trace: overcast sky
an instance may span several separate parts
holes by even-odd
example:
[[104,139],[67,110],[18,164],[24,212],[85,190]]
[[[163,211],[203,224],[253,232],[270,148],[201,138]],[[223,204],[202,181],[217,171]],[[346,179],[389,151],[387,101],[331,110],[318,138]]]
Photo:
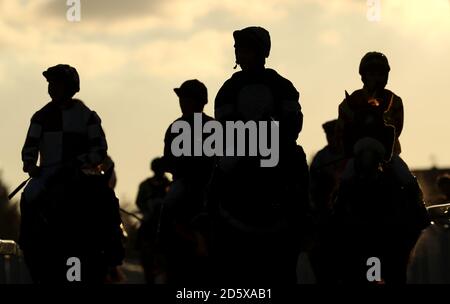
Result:
[[197,78],[208,86],[209,102],[206,113],[212,115],[214,98],[221,85],[234,71],[233,31],[250,25],[260,25],[269,30],[272,38],[272,52],[266,64],[292,81],[300,93],[305,122],[298,141],[305,149],[309,158],[326,143],[320,124],[337,116],[337,107],[344,96],[344,90],[353,91],[362,86],[358,73],[359,61],[366,51],[383,51],[389,58],[391,69],[388,87],[403,98],[405,109],[405,126],[401,139],[404,158],[412,168],[427,168],[434,163],[441,167],[450,166],[450,97],[450,0],[381,0],[381,20],[373,23],[367,19],[368,6],[366,0],[142,0],[81,0],[81,22],[69,22],[66,17],[68,7],[65,0],[0,0],[0,166],[5,180],[11,189],[27,177],[21,170],[20,154],[31,115],[48,102],[47,84],[41,73],[48,67],[60,63],[69,63],[77,68],[81,78],[81,91],[77,96],[101,116],[112,156],[116,163],[118,178],[118,195],[123,199],[134,200],[139,182],[150,174],[148,167],[150,159],[162,153],[164,132],[170,123],[180,115],[177,99],[172,89],[187,79]]

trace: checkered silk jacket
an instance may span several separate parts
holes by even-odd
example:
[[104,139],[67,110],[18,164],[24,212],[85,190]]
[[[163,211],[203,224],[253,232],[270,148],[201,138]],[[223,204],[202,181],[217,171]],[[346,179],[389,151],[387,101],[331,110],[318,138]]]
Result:
[[62,108],[53,102],[50,102],[32,116],[25,143],[22,150],[22,159],[25,164],[36,164],[39,158],[40,162],[40,166],[44,168],[63,165],[76,162],[81,165],[88,165],[95,166],[101,163],[106,156],[107,150],[107,144],[104,132],[101,126],[101,119],[95,112],[91,110],[80,100],[74,99],[68,107]]

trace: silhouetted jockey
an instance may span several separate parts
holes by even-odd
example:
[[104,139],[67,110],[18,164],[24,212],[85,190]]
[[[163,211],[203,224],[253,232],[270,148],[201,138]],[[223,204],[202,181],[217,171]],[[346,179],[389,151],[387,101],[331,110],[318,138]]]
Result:
[[160,265],[156,265],[160,252],[157,242],[161,219],[162,205],[170,184],[169,180],[166,176],[164,170],[165,170],[162,158],[154,158],[151,163],[151,169],[155,175],[145,180],[139,185],[139,189],[136,201],[137,206],[144,217],[138,231],[138,237],[137,244],[141,254],[141,260],[143,265],[147,283],[154,283],[157,278],[161,273]]
[[331,211],[334,198],[339,185],[339,178],[345,166],[344,156],[342,147],[339,141],[340,137],[337,133],[338,131],[337,124],[337,120],[333,120],[325,123],[322,126],[326,134],[327,141],[327,145],[315,155],[310,166],[310,188],[311,204],[315,214],[320,218],[327,217]]
[[310,166],[310,196],[312,209],[315,221],[314,237],[312,245],[299,262],[298,269],[299,272],[298,277],[300,283],[311,281],[308,276],[304,276],[309,273],[307,263],[309,257],[310,262],[314,268],[314,275],[317,281],[323,280],[323,272],[327,273],[327,268],[323,269],[321,263],[316,261],[322,261],[321,254],[322,254],[320,241],[323,239],[323,235],[328,233],[328,225],[332,212],[340,182],[340,178],[345,168],[347,162],[344,157],[343,148],[340,140],[342,136],[338,133],[340,130],[337,126],[337,120],[325,122],[322,126],[326,134],[328,144],[314,156],[313,160]]
[[437,186],[439,190],[441,193],[440,197],[438,197],[436,202],[432,202],[435,204],[443,204],[450,203],[450,175],[448,174],[444,174],[440,176],[439,175],[437,182]]
[[146,218],[153,218],[154,216],[159,214],[158,210],[160,209],[161,201],[165,196],[170,183],[169,179],[165,176],[163,161],[161,158],[156,158],[152,160],[150,167],[154,174],[152,177],[146,179],[139,185],[139,189],[136,201],[136,204],[140,211],[144,216],[144,222]]
[[[362,59],[359,68],[359,74],[364,85],[363,88],[352,93],[352,99],[343,101],[339,107],[339,117],[340,121],[344,126],[344,128],[351,128],[351,124],[363,124],[362,116],[370,112],[377,118],[383,119],[385,124],[395,127],[395,143],[393,149],[394,155],[399,155],[401,151],[401,147],[399,142],[399,138],[403,129],[404,116],[403,105],[401,98],[384,87],[387,85],[390,68],[387,58],[382,53],[374,52],[368,52]],[[345,148],[351,150],[355,141],[352,142],[345,142]],[[349,137],[349,133],[343,135]]]
[[377,257],[381,263],[381,282],[390,283],[406,283],[406,269],[409,255],[421,231],[429,225],[429,220],[423,203],[411,199],[405,189],[394,176],[383,171],[380,166],[386,153],[383,144],[374,138],[366,137],[357,141],[353,149],[355,170],[355,174],[351,177],[341,181],[328,235],[323,241],[325,258],[320,262],[322,267],[331,273],[330,277],[320,278],[324,281],[330,280],[334,282],[349,283],[369,283],[367,276],[371,264],[367,264],[368,258]]
[[[24,252],[24,256],[34,281],[39,283],[58,282],[67,282],[66,274],[69,269],[67,262],[68,257],[78,257],[81,262],[81,282],[103,282],[109,267],[113,267],[120,264],[124,255],[121,239],[119,204],[113,190],[107,185],[111,176],[110,171],[104,173],[101,165],[107,154],[107,145],[99,116],[88,108],[82,101],[72,98],[79,90],[79,77],[75,68],[61,64],[50,68],[43,73],[49,84],[48,92],[52,100],[40,110],[33,115],[22,152],[23,168],[32,178],[22,194],[21,203],[21,213],[22,217],[20,239],[20,245]],[[37,167],[38,157],[40,162]]]
[[[173,180],[164,202],[163,221],[163,235],[167,241],[163,241],[168,250],[168,279],[170,283],[205,283],[207,279],[205,272],[207,268],[207,260],[206,237],[208,224],[205,213],[206,209],[204,204],[205,188],[210,179],[214,161],[212,157],[204,156],[194,156],[194,141],[201,141],[201,138],[196,138],[194,133],[194,115],[200,113],[203,124],[214,119],[202,112],[207,102],[207,87],[197,79],[185,81],[179,88],[174,89],[179,99],[182,116],[173,122],[166,132],[164,142],[164,154],[163,159],[166,170],[173,175]],[[179,134],[170,130],[174,124],[181,121],[187,122],[191,128],[191,155],[175,156],[172,147],[172,143]]]
[[[234,32],[236,64],[243,70],[233,74],[223,85],[217,95],[215,102],[215,118],[225,126],[227,121],[260,122],[279,121],[279,162],[273,167],[261,167],[261,156],[229,156],[219,157],[213,176],[208,200],[210,209],[214,217],[214,254],[217,280],[225,282],[295,282],[295,266],[299,250],[301,225],[305,224],[304,217],[308,208],[308,172],[305,155],[302,148],[295,143],[302,128],[303,117],[299,101],[299,93],[290,81],[282,77],[275,71],[265,67],[265,61],[270,52],[271,44],[269,32],[261,27],[249,27]],[[250,141],[247,134],[246,143],[248,152]],[[269,134],[267,142],[274,142]],[[225,146],[225,154],[229,148]]]
[[407,282],[413,284],[450,284],[450,263],[448,258],[450,253],[450,175],[444,175],[439,177],[437,183],[439,188],[443,195],[442,199],[438,203],[427,208],[432,224],[422,232],[412,252],[408,269],[408,276]]
[[[359,73],[364,84],[363,88],[354,92],[350,95],[346,94],[346,98],[339,106],[339,127],[342,128],[344,150],[347,156],[351,156],[352,150],[355,143],[359,139],[367,136],[375,138],[382,143],[386,151],[383,166],[385,170],[391,172],[402,185],[409,189],[410,195],[418,200],[422,200],[422,194],[416,179],[411,173],[407,165],[399,156],[401,149],[399,140],[403,127],[404,118],[403,115],[403,106],[401,98],[385,88],[388,78],[390,67],[386,56],[377,52],[369,52],[362,58],[359,69]],[[351,160],[343,174],[343,178],[350,176],[353,172]]]

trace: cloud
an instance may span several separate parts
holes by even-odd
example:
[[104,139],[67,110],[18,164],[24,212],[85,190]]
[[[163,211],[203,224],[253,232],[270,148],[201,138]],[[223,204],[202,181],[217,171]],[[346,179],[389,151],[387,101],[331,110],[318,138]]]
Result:
[[382,16],[381,23],[385,23],[406,35],[415,36],[420,35],[425,36],[427,40],[439,39],[445,34],[444,36],[450,37],[450,9],[450,1],[446,0],[428,0],[430,1],[414,0],[405,1],[397,0],[386,0],[382,2]]
[[84,43],[72,44],[49,44],[28,57],[36,63],[34,64],[44,64],[46,67],[58,63],[67,63],[75,65],[79,70],[83,71],[84,77],[93,78],[106,75],[118,71],[128,63],[127,53],[122,50],[112,48],[107,45],[98,44],[93,42],[82,42]]
[[[145,31],[151,29],[176,29],[180,31],[187,32],[194,28],[198,20],[207,16],[212,12],[220,11],[223,18],[237,19],[247,23],[256,23],[279,20],[288,16],[290,7],[297,3],[293,0],[272,0],[268,1],[250,0],[245,1],[227,0],[220,1],[214,0],[132,0],[128,1],[118,0],[81,0],[81,21],[76,24],[79,30],[87,32],[92,31],[119,34],[127,34],[137,31]],[[21,5],[17,2],[8,6],[10,19],[25,18],[51,30],[60,29],[68,26],[66,15],[68,8],[65,0],[34,0]]]
[[228,66],[233,65],[234,59],[231,37],[228,32],[219,32],[211,30],[203,30],[187,38],[179,40],[161,40],[148,43],[136,50],[134,59],[139,63],[142,68],[147,70],[151,74],[166,78],[184,78],[188,74],[202,78],[219,76],[224,74],[224,69]]
[[[0,2],[0,10],[9,12],[0,21],[0,46],[11,55],[20,54],[16,60],[42,67],[59,62],[73,63],[87,71],[88,76],[104,75],[131,65],[144,69],[150,74],[159,77],[180,77],[186,73],[192,71],[205,77],[215,77],[234,64],[232,45],[231,27],[268,23],[287,18],[290,12],[289,8],[297,2],[293,0],[274,0],[262,2],[258,0],[239,1],[231,0],[216,1],[212,0],[184,0],[152,1],[136,0],[127,2],[116,0],[81,0],[81,22],[75,23],[68,22],[65,17],[67,9],[66,1],[58,0],[36,0],[24,2]],[[214,11],[224,20],[231,19],[236,23],[216,27],[210,22],[210,26],[198,26],[198,21],[208,16]],[[162,31],[170,35],[151,35]]]
[[365,13],[367,10],[367,1],[361,0],[303,0],[303,4],[310,4],[317,5],[321,7],[323,13],[330,15],[355,14],[356,13]]
[[220,2],[214,1],[216,9],[218,7],[228,11],[234,16],[238,16],[250,22],[261,21],[261,20],[268,21],[279,20],[288,16],[290,11],[290,7],[294,6],[298,2],[291,0],[274,0],[268,1],[252,0],[242,1],[228,0],[224,0]]
[[[98,20],[105,20],[114,22],[116,20],[121,20],[151,15],[156,15],[160,14],[164,6],[173,1],[171,0],[130,0],[126,1],[120,0],[80,0],[81,6],[82,18],[87,20],[91,19]],[[40,6],[38,11],[41,15],[58,18],[65,15],[69,7],[66,3],[66,1],[56,0],[50,0]]]
[[341,36],[339,32],[333,29],[329,29],[323,31],[318,34],[318,41],[322,44],[326,46],[336,46],[340,44],[341,40]]
[[[395,31],[409,37],[415,37],[419,36],[423,37],[425,43],[433,42],[446,35],[450,37],[450,0],[430,0],[426,1],[420,0],[411,0],[407,1],[401,0],[379,0],[381,17],[379,26]],[[340,18],[343,16],[356,16],[360,15],[362,19],[367,19],[367,15],[369,8],[368,1],[356,0],[305,0],[305,3],[318,5],[322,10],[322,15],[332,18]]]

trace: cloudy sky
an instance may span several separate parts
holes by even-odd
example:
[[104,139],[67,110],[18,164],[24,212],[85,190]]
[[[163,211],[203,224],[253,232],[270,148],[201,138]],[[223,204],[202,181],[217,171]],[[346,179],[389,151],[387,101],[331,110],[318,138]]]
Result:
[[76,66],[81,76],[81,91],[77,96],[101,115],[112,157],[116,161],[118,177],[118,194],[122,199],[134,200],[139,182],[149,174],[149,159],[162,154],[164,130],[180,113],[177,99],[172,89],[187,79],[198,78],[208,86],[210,101],[205,111],[212,116],[214,98],[222,83],[233,73],[234,59],[232,31],[251,25],[261,25],[270,31],[273,45],[267,64],[292,81],[300,92],[305,122],[303,131],[298,141],[310,157],[326,143],[320,124],[337,116],[337,106],[344,96],[344,89],[351,91],[362,87],[357,71],[360,59],[368,51],[377,50],[385,53],[389,58],[392,70],[388,87],[402,97],[405,105],[405,127],[401,139],[404,158],[411,167],[450,166],[450,97],[450,0],[380,0],[380,22],[368,21],[368,4],[366,0],[172,0],[81,0],[81,22],[69,22],[66,17],[68,7],[65,0],[0,0],[0,167],[4,178],[11,188],[27,177],[21,170],[20,154],[31,115],[49,101],[46,82],[41,73],[48,67],[62,62]]

